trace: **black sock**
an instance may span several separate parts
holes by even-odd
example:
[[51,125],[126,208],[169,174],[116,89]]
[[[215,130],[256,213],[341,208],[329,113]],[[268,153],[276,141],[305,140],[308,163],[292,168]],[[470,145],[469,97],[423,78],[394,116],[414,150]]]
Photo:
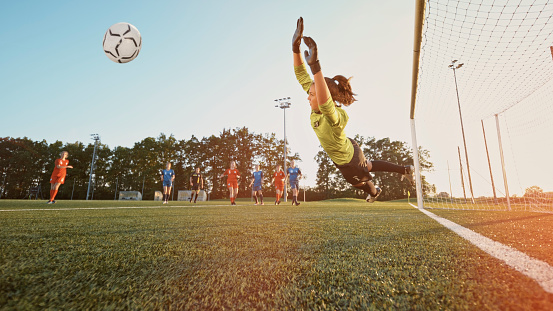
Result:
[[198,193],[195,193],[194,196],[194,203],[196,203],[198,195]]
[[297,195],[293,195],[293,203],[297,203]]
[[372,196],[374,196],[377,194],[377,190],[373,183],[370,181],[365,181],[363,185],[359,186],[353,186],[356,188],[363,190],[367,193],[368,193]]
[[372,172],[380,171],[387,172],[395,172],[401,174],[405,174],[406,170],[405,166],[399,165],[385,161],[375,160],[377,161],[371,161],[372,165],[371,173]]
[[165,201],[166,194],[163,194],[163,201]]

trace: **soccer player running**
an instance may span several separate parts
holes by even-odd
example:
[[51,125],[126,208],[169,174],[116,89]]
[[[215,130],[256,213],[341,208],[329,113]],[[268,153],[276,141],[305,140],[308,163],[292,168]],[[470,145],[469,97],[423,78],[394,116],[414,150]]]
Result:
[[276,196],[275,205],[279,205],[280,203],[280,198],[283,193],[284,187],[284,178],[286,178],[286,174],[282,171],[282,167],[281,165],[277,165],[277,169],[273,176],[273,178],[271,182],[274,184],[276,191]]
[[292,205],[296,205],[297,206],[301,204],[297,201],[297,199],[299,188],[299,178],[301,178],[302,174],[300,169],[295,166],[295,161],[291,159],[290,166],[287,170],[287,177],[289,181],[290,186],[292,190],[293,198]]
[[203,190],[203,177],[201,173],[200,174],[200,169],[198,166],[195,170],[195,172],[191,175],[190,180],[190,184],[192,188],[192,195],[191,193],[190,204],[192,201],[193,196],[194,198],[194,202],[195,204],[199,193],[202,188]]
[[[346,136],[344,129],[347,124],[349,117],[341,105],[349,106],[356,100],[348,78],[338,75],[332,78],[328,78],[323,75],[318,57],[317,45],[311,37],[303,37],[303,19],[300,17],[297,22],[297,27],[292,40],[293,61],[296,78],[308,95],[308,100],[311,107],[310,123],[322,147],[342,173],[347,182],[351,184],[356,188],[361,189],[368,193],[367,201],[373,203],[383,190],[373,185],[371,172],[379,171],[399,173],[412,184],[414,180],[414,169],[412,165],[403,166],[384,161],[368,161],[357,143]],[[300,46],[302,39],[304,43],[308,46],[309,50],[304,52],[306,61],[310,68],[313,75],[313,81],[309,75],[300,53]]]
[[221,177],[227,176],[227,186],[229,190],[229,198],[230,196],[231,205],[236,205],[235,200],[237,196],[238,192],[238,179],[240,178],[240,174],[238,170],[236,169],[236,165],[235,161],[231,161],[230,164],[230,168],[225,171],[222,175],[219,175],[219,178],[223,178]]
[[50,191],[50,196],[49,200],[46,204],[52,204],[56,203],[55,197],[61,184],[64,184],[66,175],[66,169],[71,169],[74,167],[68,165],[70,160],[67,160],[68,155],[68,151],[61,151],[60,158],[55,160],[55,166],[50,179],[51,188]]
[[[262,189],[263,177],[263,173],[260,169],[260,167],[257,163],[255,166],[255,170],[252,175],[252,179],[250,183],[249,187],[254,187],[252,189],[254,193],[255,203],[255,205],[264,205],[263,198]],[[260,201],[258,201],[258,194],[260,198]]]
[[169,161],[166,165],[166,169],[162,171],[161,178],[161,179],[163,183],[163,204],[167,204],[168,200],[175,177],[175,173],[174,172],[171,168],[171,164]]

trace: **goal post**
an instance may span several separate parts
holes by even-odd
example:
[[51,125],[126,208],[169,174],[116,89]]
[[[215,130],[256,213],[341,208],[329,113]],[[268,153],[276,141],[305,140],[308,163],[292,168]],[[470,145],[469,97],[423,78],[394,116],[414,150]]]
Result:
[[419,71],[420,51],[422,40],[422,34],[425,10],[425,0],[416,0],[415,15],[414,40],[413,55],[413,63],[412,82],[411,99],[410,120],[410,124],[412,140],[412,148],[415,170],[417,205],[418,208],[424,208],[423,200],[422,183],[420,171],[419,150],[417,141],[415,119],[415,110],[418,80]]

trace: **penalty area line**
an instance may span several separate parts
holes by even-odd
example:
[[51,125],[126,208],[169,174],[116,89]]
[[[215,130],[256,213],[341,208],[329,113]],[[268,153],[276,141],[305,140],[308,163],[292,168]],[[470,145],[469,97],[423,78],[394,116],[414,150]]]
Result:
[[495,241],[444,218],[438,216],[424,209],[420,209],[416,206],[410,203],[410,205],[416,208],[448,229],[454,232],[463,238],[467,240],[485,252],[494,257],[503,261],[512,268],[537,282],[546,292],[553,293],[553,267],[547,263],[529,256],[522,252],[508,246]]

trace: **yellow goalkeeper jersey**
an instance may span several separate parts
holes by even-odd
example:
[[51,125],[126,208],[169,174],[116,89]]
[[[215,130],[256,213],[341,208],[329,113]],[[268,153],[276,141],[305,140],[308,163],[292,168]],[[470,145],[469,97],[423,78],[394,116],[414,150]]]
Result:
[[[321,145],[325,151],[334,162],[339,165],[343,165],[349,163],[353,156],[354,152],[352,143],[347,137],[344,130],[349,118],[345,110],[338,106],[337,108],[331,96],[323,105],[319,105],[320,112],[312,111],[310,117],[311,125]],[[301,84],[304,91],[309,92],[312,80],[307,71],[305,64],[298,66],[294,66],[294,70],[297,80]]]

